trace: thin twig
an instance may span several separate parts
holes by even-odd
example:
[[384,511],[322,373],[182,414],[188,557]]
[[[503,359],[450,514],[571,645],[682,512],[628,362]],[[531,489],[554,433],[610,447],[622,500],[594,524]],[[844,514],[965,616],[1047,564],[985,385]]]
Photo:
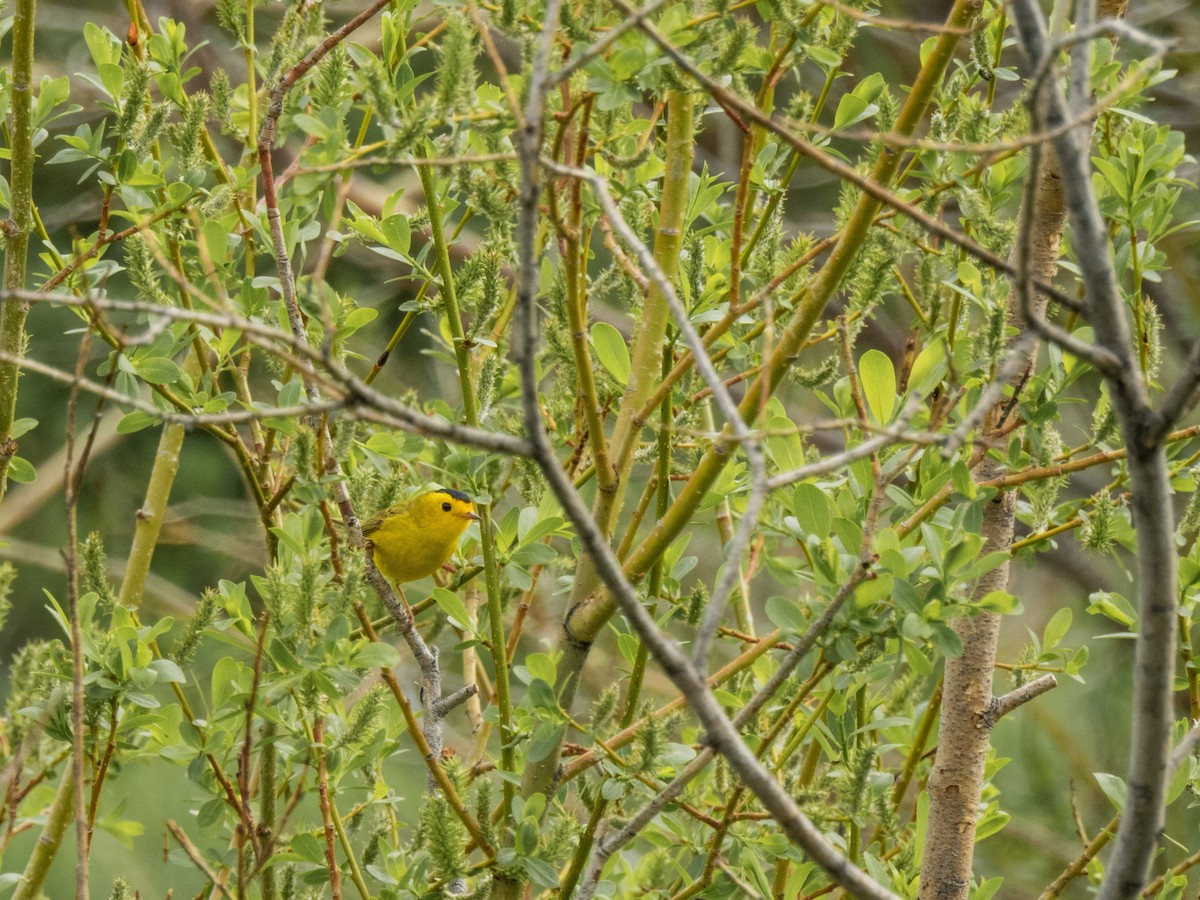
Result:
[[334,824],[326,759],[326,751],[324,745],[323,714],[319,707],[315,711],[312,731],[314,749],[318,766],[318,785],[319,803],[324,829],[325,854],[332,900],[341,900],[341,879],[337,859],[337,832]]
[[166,820],[166,826],[189,858],[219,892],[229,900],[236,900],[224,883],[204,860],[201,853],[174,820]]
[[575,72],[603,54],[613,43],[630,30],[639,26],[644,19],[658,11],[664,4],[666,0],[654,0],[649,5],[636,11],[611,29],[601,38],[589,46],[580,54],[571,58],[567,63],[544,79],[543,89],[547,91],[568,78]]
[[[435,437],[496,452],[528,456],[530,450],[527,442],[516,436],[462,425],[422,413],[369,386],[330,356],[312,349],[305,338],[298,338],[279,329],[232,313],[182,309],[144,302],[91,297],[85,298],[20,291],[0,292],[0,298],[13,297],[90,309],[141,312],[215,327],[239,329],[251,340],[262,339],[264,347],[278,353],[280,343],[301,357],[320,365],[325,373],[327,387],[337,387],[343,400],[320,400],[303,407],[310,415],[344,408],[356,409],[365,418],[428,437]],[[301,415],[300,407],[277,408],[265,413],[261,409],[214,414],[167,413],[142,400],[119,393],[92,389],[88,381],[81,388],[121,403],[130,405],[160,420],[188,426],[206,425],[214,415],[219,423],[250,421],[267,416]],[[22,364],[39,373],[62,381],[67,376],[52,367],[23,360]],[[321,374],[312,369],[314,377]]]
[[419,167],[448,168],[458,166],[477,166],[488,163],[499,162],[510,162],[516,159],[515,153],[501,153],[481,154],[438,157],[418,157],[404,156],[398,157],[376,156],[353,158],[335,163],[296,167],[294,174],[301,175],[323,173],[336,173],[351,169],[376,166],[399,167]]
[[[774,475],[768,481],[768,488],[773,491],[807,479],[839,469],[852,462],[869,456],[891,445],[912,437],[901,430],[903,425],[899,428],[886,429],[862,442],[839,453],[823,457],[818,461],[802,467]],[[921,407],[921,401],[914,396],[910,398],[900,416],[900,423],[910,419]],[[854,422],[856,427],[861,423]]]
[[[83,680],[85,667],[82,628],[79,616],[79,588],[77,564],[78,540],[78,496],[87,463],[86,450],[75,463],[75,429],[80,387],[90,348],[90,332],[86,332],[78,353],[74,380],[68,401],[66,425],[66,447],[64,467],[65,500],[67,524],[67,544],[63,551],[66,573],[72,656],[72,707],[71,711],[72,753],[71,776],[74,781],[74,809],[76,840],[75,890],[77,900],[88,900],[88,867],[90,846],[86,794],[85,718]],[[98,417],[93,420],[93,431],[99,421]]]
[[939,35],[944,34],[968,36],[987,26],[987,22],[981,18],[973,26],[962,28],[932,23],[900,19],[892,19],[870,14],[837,0],[812,0],[812,2],[828,7],[847,17],[868,25],[890,30]]
[[986,726],[991,727],[1004,716],[1024,704],[1057,686],[1057,680],[1053,674],[1046,674],[1013,690],[991,700],[984,717]]

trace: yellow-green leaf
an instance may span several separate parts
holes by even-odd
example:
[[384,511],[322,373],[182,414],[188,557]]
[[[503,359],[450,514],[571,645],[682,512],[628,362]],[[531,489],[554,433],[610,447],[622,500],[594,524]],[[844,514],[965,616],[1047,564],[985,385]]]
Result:
[[592,344],[598,359],[611,376],[623,387],[628,383],[631,366],[629,352],[624,338],[616,328],[604,322],[597,322],[591,329]]
[[908,391],[921,399],[929,395],[944,378],[948,369],[945,348],[939,341],[926,345],[913,362],[908,381]]
[[886,424],[890,419],[896,403],[896,379],[893,365],[889,357],[881,351],[872,349],[863,354],[859,362],[859,375],[866,402],[879,423]]

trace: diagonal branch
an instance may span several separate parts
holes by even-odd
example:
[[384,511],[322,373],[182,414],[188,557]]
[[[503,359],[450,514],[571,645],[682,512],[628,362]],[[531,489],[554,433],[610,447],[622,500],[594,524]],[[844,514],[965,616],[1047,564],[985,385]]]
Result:
[[[313,365],[319,363],[331,380],[326,383],[337,393],[344,395],[340,400],[320,400],[303,406],[312,415],[344,407],[368,420],[390,425],[411,433],[437,438],[489,451],[529,456],[528,442],[516,436],[453,423],[421,412],[373,388],[352,373],[325,350],[314,350],[306,341],[276,327],[229,312],[217,312],[164,306],[150,302],[91,297],[86,298],[29,291],[0,292],[0,298],[11,296],[31,301],[80,307],[89,310],[136,312],[168,319],[239,330],[250,340],[306,372],[313,378],[324,377]],[[83,381],[83,389],[134,407],[160,420],[188,426],[196,426],[210,422],[233,423],[271,416],[290,415],[302,408],[258,409],[216,415],[164,412],[148,402]],[[65,375],[51,366],[30,364],[30,370],[61,381]]]
[[[778,667],[763,686],[738,713],[731,723],[740,731],[775,694],[815,644],[859,585],[873,576],[873,556],[864,554],[854,572],[800,639],[780,662]],[[664,809],[683,792],[684,788],[704,769],[715,754],[713,747],[706,747],[677,774],[675,778],[617,831],[607,836],[596,845],[585,881],[576,900],[591,900],[603,869],[609,858],[642,830]]]
[[[840,180],[852,184],[874,199],[914,221],[930,233],[942,238],[995,269],[1011,275],[1015,273],[1012,264],[962,233],[904,200],[884,185],[817,147],[797,134],[784,123],[764,112],[705,73],[651,23],[643,21],[640,29],[683,70],[724,106],[733,109],[749,122],[768,130],[797,151]],[[1038,281],[1034,284],[1038,290],[1067,309],[1078,310],[1075,299],[1049,284]],[[636,13],[625,0],[610,1],[628,15]]]
[[736,440],[742,445],[751,473],[751,489],[747,504],[734,535],[726,548],[724,567],[695,637],[691,662],[699,668],[703,667],[740,571],[741,562],[755,530],[768,490],[763,451],[760,443],[750,430],[714,365],[701,337],[696,331],[672,284],[655,260],[652,253],[624,219],[604,180],[592,172],[560,165],[551,160],[543,159],[542,165],[554,172],[586,181],[595,192],[612,226],[626,244],[633,249],[644,270],[666,299],[685,341],[693,353],[695,364],[711,391]]
[[860,897],[894,900],[895,896],[855,867],[821,834],[744,743],[703,680],[676,642],[661,633],[623,572],[617,558],[557,460],[541,422],[535,354],[538,335],[536,295],[537,279],[536,237],[539,187],[537,166],[540,153],[545,102],[544,73],[558,13],[558,0],[550,0],[533,74],[524,123],[514,138],[520,158],[520,186],[517,237],[518,249],[518,277],[513,350],[519,371],[525,424],[535,458],[605,584],[639,634],[697,714],[714,748],[726,756],[732,767],[778,821],[785,832],[843,886]]
[[1148,438],[1156,443],[1163,441],[1176,423],[1194,407],[1200,398],[1200,341],[1196,341],[1189,353],[1182,372],[1163,398],[1148,428]]
[[991,700],[984,715],[984,725],[990,728],[1004,716],[1010,713],[1024,704],[1047,692],[1057,686],[1057,678],[1052,674],[1046,674],[1017,688]]

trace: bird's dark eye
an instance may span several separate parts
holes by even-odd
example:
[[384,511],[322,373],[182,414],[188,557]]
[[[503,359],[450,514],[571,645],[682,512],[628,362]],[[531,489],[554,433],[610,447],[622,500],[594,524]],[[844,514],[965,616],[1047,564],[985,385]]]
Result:
[[443,511],[450,512],[452,508],[450,502],[443,502],[442,507]]

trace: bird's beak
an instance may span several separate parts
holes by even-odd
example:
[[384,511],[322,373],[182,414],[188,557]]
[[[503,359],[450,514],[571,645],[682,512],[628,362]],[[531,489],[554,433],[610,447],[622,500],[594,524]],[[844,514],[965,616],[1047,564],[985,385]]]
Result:
[[474,512],[466,513],[466,518],[473,521],[481,521],[483,518]]

